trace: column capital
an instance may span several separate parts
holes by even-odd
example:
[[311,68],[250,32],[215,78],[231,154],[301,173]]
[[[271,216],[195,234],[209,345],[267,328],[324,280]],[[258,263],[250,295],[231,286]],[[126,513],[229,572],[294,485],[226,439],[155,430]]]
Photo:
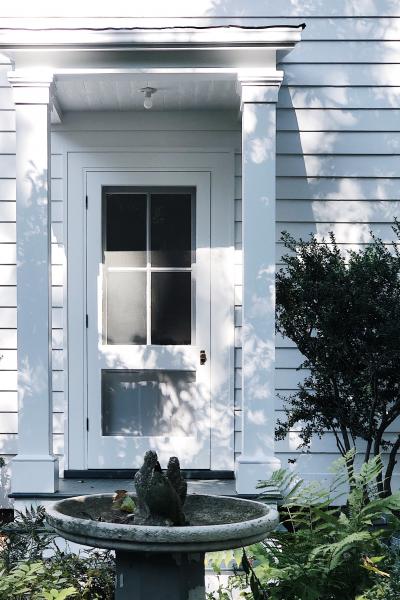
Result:
[[8,79],[10,84],[13,89],[14,100],[15,104],[50,104],[52,96],[52,89],[54,76],[52,72],[47,70],[39,71],[24,71],[16,70],[8,73]]
[[237,75],[237,91],[241,99],[241,110],[244,103],[276,103],[278,99],[278,94],[284,75],[283,71],[271,70],[250,69],[239,71]]

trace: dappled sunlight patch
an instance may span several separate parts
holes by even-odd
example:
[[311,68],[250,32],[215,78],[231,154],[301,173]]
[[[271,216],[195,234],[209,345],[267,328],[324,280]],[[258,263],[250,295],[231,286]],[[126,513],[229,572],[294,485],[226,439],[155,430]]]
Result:
[[[288,439],[289,451],[293,451],[298,450],[299,447],[303,445],[303,441],[301,437],[300,438],[300,433],[295,431],[291,431],[288,435]],[[311,443],[310,446],[311,448]]]
[[346,221],[357,222],[361,221],[366,222],[370,221],[373,211],[373,207],[370,205],[362,201],[349,201],[347,202],[336,202],[338,203],[328,202],[324,203],[318,202],[313,202],[312,206],[314,217],[316,221]]
[[275,155],[275,149],[274,144],[272,139],[267,137],[262,138],[255,138],[250,141],[250,147],[249,151],[252,162],[259,164],[273,159]]
[[251,104],[249,104],[246,109],[246,118],[242,121],[243,134],[250,134],[254,132],[256,128],[257,124],[257,118],[255,106]]
[[266,380],[265,373],[274,366],[275,354],[275,339],[262,340],[255,332],[253,327],[245,324],[243,327],[243,353],[246,358],[243,365],[243,375],[246,380],[246,384],[248,389],[247,393],[251,397],[259,399],[266,399],[274,397],[274,390],[272,384],[268,386]]
[[[335,143],[339,134],[335,132],[315,131],[317,132],[304,132],[299,134],[300,141],[303,153],[318,152],[318,154],[331,153],[334,149]],[[312,138],[310,141],[310,135],[311,134]]]
[[361,223],[356,225],[347,223],[316,223],[316,239],[320,242],[329,237],[329,232],[333,232],[338,241],[346,243],[367,243],[371,240],[370,225]]
[[[265,461],[267,455],[269,460],[274,455],[275,449],[275,443],[274,436],[269,434],[263,429],[256,434],[255,445],[253,445],[253,449],[252,456],[254,460]],[[266,409],[265,413],[265,417],[264,426],[272,419],[271,416],[268,419],[268,412]]]
[[44,364],[31,365],[28,357],[24,357],[19,364],[19,369],[18,380],[20,395],[20,401],[23,403],[19,406],[22,408],[25,397],[35,395],[39,393],[45,393],[47,389],[48,375],[47,364],[45,369]]
[[247,412],[247,418],[249,422],[255,425],[262,425],[266,423],[266,416],[263,410],[254,410],[248,409]]

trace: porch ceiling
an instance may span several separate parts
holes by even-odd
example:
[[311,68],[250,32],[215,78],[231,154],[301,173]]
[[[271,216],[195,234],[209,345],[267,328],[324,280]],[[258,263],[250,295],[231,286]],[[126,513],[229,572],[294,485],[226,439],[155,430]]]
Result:
[[233,76],[224,79],[207,77],[199,75],[147,74],[124,74],[97,74],[73,75],[66,76],[58,75],[55,82],[55,89],[56,97],[62,111],[80,111],[84,110],[99,111],[125,111],[129,110],[138,111],[145,110],[143,104],[144,96],[140,89],[149,86],[157,89],[152,98],[153,104],[152,111],[176,110],[231,109],[239,109],[239,97],[236,91],[236,82]]

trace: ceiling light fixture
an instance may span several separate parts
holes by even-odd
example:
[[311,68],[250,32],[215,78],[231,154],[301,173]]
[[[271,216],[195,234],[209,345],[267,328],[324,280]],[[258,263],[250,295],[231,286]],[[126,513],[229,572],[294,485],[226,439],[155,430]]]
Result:
[[152,96],[157,90],[157,89],[152,87],[146,86],[140,90],[144,95],[144,108],[147,109],[151,109],[153,105],[153,101]]

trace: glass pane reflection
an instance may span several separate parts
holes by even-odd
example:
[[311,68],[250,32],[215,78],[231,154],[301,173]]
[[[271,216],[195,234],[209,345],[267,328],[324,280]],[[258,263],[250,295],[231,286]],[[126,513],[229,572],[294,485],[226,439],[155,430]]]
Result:
[[182,436],[190,435],[194,431],[195,413],[195,391],[194,387],[196,376],[195,371],[166,371],[144,370],[139,371],[119,370],[102,370],[102,435],[107,436],[163,436],[167,435]]
[[106,218],[105,231],[104,250],[107,255],[107,261],[109,265],[120,266],[128,264],[131,266],[146,266],[146,227],[147,199],[145,194],[129,194],[107,193],[105,199],[106,203],[105,210],[105,220]]
[[192,247],[191,232],[192,226],[191,203],[191,194],[151,194],[151,260],[152,266],[161,267],[191,267],[191,251]]
[[151,343],[160,345],[181,344],[185,345],[191,343],[191,272],[153,272],[151,276]]
[[106,307],[105,311],[106,331],[106,344],[146,344],[146,273],[143,271],[109,271],[106,274],[106,292],[105,299]]

